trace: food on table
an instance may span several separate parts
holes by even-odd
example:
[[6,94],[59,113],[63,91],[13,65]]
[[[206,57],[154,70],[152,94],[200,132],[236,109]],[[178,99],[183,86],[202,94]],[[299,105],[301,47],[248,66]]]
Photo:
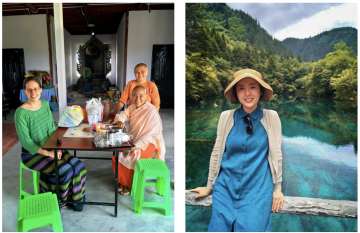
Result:
[[82,132],[89,133],[93,130],[92,129],[91,127],[85,127],[87,128],[83,128],[82,131]]

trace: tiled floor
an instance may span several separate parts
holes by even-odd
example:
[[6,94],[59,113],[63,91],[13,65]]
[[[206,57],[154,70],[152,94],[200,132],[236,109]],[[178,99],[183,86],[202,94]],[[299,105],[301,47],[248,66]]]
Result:
[[[61,209],[61,214],[64,231],[87,232],[118,231],[137,232],[174,231],[174,190],[171,188],[171,205],[172,215],[167,217],[163,215],[163,210],[154,208],[144,208],[142,215],[138,215],[133,212],[133,201],[131,196],[123,196],[118,193],[118,218],[113,218],[114,207],[91,205],[85,205],[83,212],[75,212],[70,209]],[[9,150],[6,154],[2,156],[2,232],[16,231],[16,225],[19,190],[19,167],[21,146],[18,142],[14,147]],[[87,170],[86,195],[86,201],[97,201],[110,202],[114,201],[114,177],[110,160],[97,160],[83,159]],[[174,109],[160,109],[160,114],[163,125],[163,132],[166,148],[166,163],[170,170],[171,174],[171,184],[174,180]],[[154,187],[146,187],[146,198],[150,199],[163,200],[154,191]],[[95,156],[97,152],[84,152],[78,151],[76,156]],[[11,109],[11,113],[3,123],[14,123],[13,117],[15,110]],[[31,231],[52,231],[51,227],[43,227]],[[59,112],[53,112],[54,121],[59,119]],[[108,152],[100,152],[106,156],[111,157],[112,153]]]

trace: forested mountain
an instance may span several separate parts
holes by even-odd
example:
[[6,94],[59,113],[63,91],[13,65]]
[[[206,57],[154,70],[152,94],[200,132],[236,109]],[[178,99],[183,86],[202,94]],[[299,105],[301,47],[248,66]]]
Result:
[[225,4],[213,3],[186,3],[186,101],[193,101],[204,100],[222,95],[226,87],[233,79],[233,73],[244,68],[251,68],[260,72],[263,76],[264,80],[270,84],[276,94],[297,94],[299,90],[303,94],[324,97],[333,97],[341,99],[357,99],[357,56],[352,56],[352,49],[342,40],[333,46],[324,59],[316,62],[305,62],[301,59],[301,55],[294,57],[291,51],[281,42],[273,38],[249,15],[241,11],[234,10]]
[[[225,40],[225,36],[229,44],[234,46],[242,44],[239,42],[246,42],[260,49],[263,49],[268,52],[288,58],[293,56],[291,51],[280,41],[274,38],[253,18],[248,14],[240,10],[234,10],[224,3],[206,3],[197,7],[198,12],[194,16],[194,12],[189,13],[197,19],[202,18],[198,23],[199,23],[205,26],[209,29],[208,33],[214,33],[216,32],[223,35]],[[198,45],[204,43],[204,41],[196,41],[191,47],[198,47]],[[207,49],[214,48],[212,46]]]
[[351,47],[353,51],[353,55],[357,55],[357,29],[350,27],[344,27],[342,28],[337,28],[327,31],[321,33],[313,37],[308,38],[304,39],[290,38],[286,38],[283,42],[292,52],[296,57],[300,54],[303,61],[317,61],[325,58],[326,54],[333,51],[334,45],[338,43],[342,40],[347,44],[347,46]]

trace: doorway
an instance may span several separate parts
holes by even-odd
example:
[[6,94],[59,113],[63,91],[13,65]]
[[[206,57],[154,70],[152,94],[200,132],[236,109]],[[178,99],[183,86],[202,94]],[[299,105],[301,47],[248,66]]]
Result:
[[20,99],[19,98],[21,89],[23,88],[22,86],[25,74],[24,49],[3,49],[3,58],[2,65],[3,71],[2,75],[3,79],[3,91],[6,92],[9,98],[10,108],[15,109],[21,105]]
[[151,80],[157,85],[159,92],[161,102],[160,104],[161,108],[174,108],[174,43],[169,45],[153,45],[152,59]]

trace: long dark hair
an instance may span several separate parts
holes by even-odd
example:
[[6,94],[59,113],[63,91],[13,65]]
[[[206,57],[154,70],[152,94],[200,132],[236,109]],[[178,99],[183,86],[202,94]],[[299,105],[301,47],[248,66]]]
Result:
[[38,84],[41,89],[42,87],[41,83],[38,77],[31,76],[33,77],[26,78],[24,79],[23,84],[23,88],[26,89],[26,84],[30,81],[34,81]]

